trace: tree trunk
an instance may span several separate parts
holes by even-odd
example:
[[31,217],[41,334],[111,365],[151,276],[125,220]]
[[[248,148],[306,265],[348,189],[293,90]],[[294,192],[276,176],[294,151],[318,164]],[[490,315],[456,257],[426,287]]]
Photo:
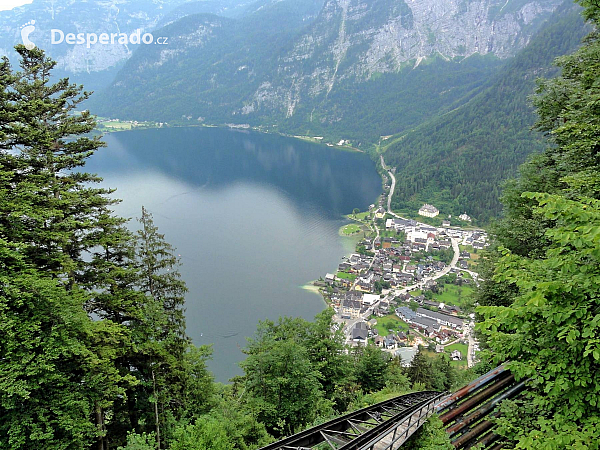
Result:
[[104,450],[104,438],[103,434],[104,428],[103,417],[103,413],[101,408],[97,403],[96,405],[96,409],[95,413],[96,417],[96,423],[99,433],[97,444],[97,450]]
[[154,369],[152,369],[153,388],[154,402],[155,416],[156,436],[158,447],[159,450],[160,450],[161,446],[160,435],[159,414],[158,409],[158,400],[156,388],[156,382]]

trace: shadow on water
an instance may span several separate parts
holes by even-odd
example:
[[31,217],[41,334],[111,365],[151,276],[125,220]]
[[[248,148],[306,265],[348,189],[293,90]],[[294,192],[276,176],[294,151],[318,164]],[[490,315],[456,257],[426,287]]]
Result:
[[[350,213],[356,207],[363,208],[373,202],[381,186],[379,178],[373,176],[373,164],[366,155],[331,149],[323,146],[279,136],[214,128],[168,128],[110,134],[104,137],[111,151],[100,150],[94,158],[106,170],[125,172],[133,170],[157,170],[197,188],[216,190],[244,181],[268,184],[284,191],[297,202],[319,206],[330,218]],[[98,166],[90,165],[91,170]]]

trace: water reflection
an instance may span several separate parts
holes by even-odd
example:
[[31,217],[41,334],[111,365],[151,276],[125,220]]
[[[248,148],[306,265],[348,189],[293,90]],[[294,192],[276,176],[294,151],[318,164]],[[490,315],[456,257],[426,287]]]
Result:
[[87,168],[104,176],[106,186],[118,187],[117,197],[124,199],[117,212],[127,217],[137,216],[143,204],[154,214],[156,223],[181,255],[184,265],[182,272],[190,290],[187,300],[188,332],[197,344],[214,343],[215,356],[210,366],[220,382],[240,372],[237,363],[243,356],[239,349],[245,345],[245,337],[253,334],[258,320],[286,315],[311,318],[324,306],[319,296],[299,288],[305,283],[335,269],[340,258],[349,251],[349,243],[338,236],[338,229],[343,223],[342,215],[369,205],[380,191],[380,180],[369,157],[278,137],[216,129],[187,129],[181,128],[118,133],[106,137],[108,146],[93,157]]

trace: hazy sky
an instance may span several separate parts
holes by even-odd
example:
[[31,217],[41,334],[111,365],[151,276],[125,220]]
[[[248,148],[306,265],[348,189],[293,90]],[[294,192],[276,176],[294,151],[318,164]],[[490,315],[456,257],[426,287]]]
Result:
[[0,0],[0,11],[5,10],[10,10],[18,6],[20,6],[26,4],[32,3],[33,0]]

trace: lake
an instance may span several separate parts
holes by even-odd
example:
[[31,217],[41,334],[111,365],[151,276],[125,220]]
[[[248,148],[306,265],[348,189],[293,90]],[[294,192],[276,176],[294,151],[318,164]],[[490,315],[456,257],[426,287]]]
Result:
[[[118,189],[115,196],[124,200],[116,209],[118,214],[132,219],[139,217],[142,204],[153,214],[156,225],[181,256],[181,273],[189,289],[186,301],[187,332],[196,344],[214,344],[214,356],[209,365],[217,381],[224,382],[242,372],[237,363],[245,357],[239,350],[245,346],[247,336],[252,336],[259,320],[287,315],[311,319],[326,306],[320,295],[303,288],[307,283],[335,270],[342,257],[353,251],[356,239],[339,236],[338,231],[354,208],[366,209],[381,192],[381,180],[370,157],[357,152],[350,152],[279,136],[214,128],[165,128],[116,133],[105,136],[108,147],[100,150],[90,159],[86,169],[104,177],[104,185]],[[133,219],[130,225],[134,229],[137,223]]]

